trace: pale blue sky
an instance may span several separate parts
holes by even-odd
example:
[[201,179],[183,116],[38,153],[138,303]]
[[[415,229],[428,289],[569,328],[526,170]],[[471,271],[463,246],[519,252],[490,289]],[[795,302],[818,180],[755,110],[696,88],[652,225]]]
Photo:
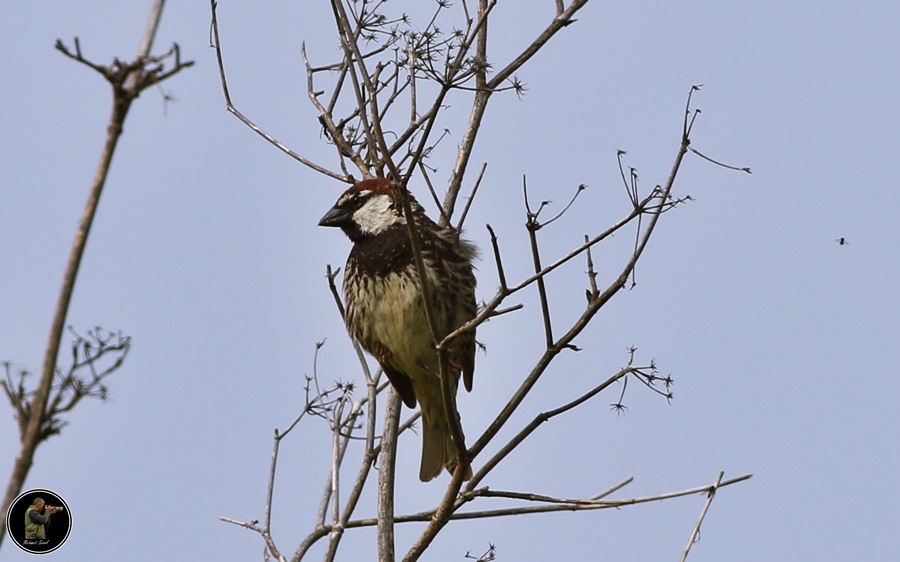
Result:
[[[900,346],[898,147],[900,143],[900,9],[893,3],[781,2],[648,2],[626,5],[595,2],[519,73],[529,92],[494,97],[473,161],[490,165],[468,222],[468,235],[487,251],[486,221],[499,233],[511,278],[529,273],[520,189],[523,173],[535,198],[564,202],[578,183],[589,184],[578,208],[542,233],[547,262],[626,211],[614,153],[623,148],[646,188],[665,181],[677,148],[685,97],[691,84],[703,83],[693,146],[715,158],[753,169],[753,175],[731,172],[688,157],[674,191],[697,200],[665,216],[638,270],[638,286],[616,298],[576,342],[584,351],[560,357],[507,432],[606,378],[625,363],[630,345],[676,379],[672,405],[631,385],[624,417],[609,410],[615,391],[544,427],[484,483],[493,488],[590,497],[629,476],[636,478],[618,497],[644,496],[712,483],[721,469],[730,477],[753,472],[753,479],[720,492],[689,560],[893,560],[900,549],[898,402],[900,391],[894,354]],[[41,446],[26,488],[49,488],[67,498],[75,521],[68,543],[47,558],[62,560],[261,559],[262,542],[254,533],[219,522],[217,516],[262,519],[273,428],[285,428],[300,409],[316,342],[328,338],[317,365],[323,380],[358,378],[358,368],[324,281],[325,265],[342,266],[350,246],[341,234],[315,225],[343,187],[294,163],[225,112],[209,38],[209,6],[196,0],[167,5],[155,52],[176,40],[195,65],[163,86],[179,100],[165,109],[160,93],[148,90],[136,103],[124,130],[80,274],[68,322],[82,331],[99,324],[135,338],[126,366],[110,381],[111,401],[80,405],[62,435]],[[85,55],[100,63],[135,56],[151,2],[34,2],[0,6],[0,132],[0,359],[38,371],[65,263],[104,139],[110,96],[103,79],[53,50],[54,40],[79,37]],[[334,166],[307,100],[299,46],[304,39],[314,60],[326,63],[336,53],[325,10],[312,11],[300,2],[222,3],[219,14],[232,95],[242,111],[295,150]],[[496,543],[500,560],[673,560],[679,557],[704,501],[700,496],[614,511],[458,523],[441,535],[425,560],[455,560]],[[470,436],[486,425],[537,356],[543,337],[532,290],[519,316],[493,321],[479,332],[490,352],[478,358],[474,392],[460,397],[461,416]],[[274,515],[276,541],[289,553],[310,529],[326,474],[329,440],[324,423],[312,421],[283,446]],[[499,62],[527,42],[552,11],[552,2],[525,16],[506,1],[496,10],[492,44]],[[401,444],[398,509],[414,512],[432,506],[445,483],[418,483],[419,438],[410,434]],[[586,280],[580,260],[549,283],[558,331],[581,311]],[[16,426],[4,404],[0,435],[0,479],[5,485],[17,448]],[[342,560],[375,559],[372,530],[348,534]],[[433,163],[445,180],[463,122],[447,121],[451,136]],[[611,275],[629,236],[594,254],[601,270]],[[497,284],[491,259],[479,264],[479,297],[490,298]],[[3,560],[32,559],[5,540]],[[371,493],[359,514],[373,514]],[[398,540],[409,541],[418,527],[408,527]]]

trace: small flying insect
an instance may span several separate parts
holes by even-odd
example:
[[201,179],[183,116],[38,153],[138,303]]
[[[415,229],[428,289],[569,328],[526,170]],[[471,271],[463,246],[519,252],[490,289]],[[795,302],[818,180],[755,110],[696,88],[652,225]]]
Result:
[[841,237],[837,239],[834,240],[840,245],[843,246],[843,245],[847,245],[848,243],[845,237]]

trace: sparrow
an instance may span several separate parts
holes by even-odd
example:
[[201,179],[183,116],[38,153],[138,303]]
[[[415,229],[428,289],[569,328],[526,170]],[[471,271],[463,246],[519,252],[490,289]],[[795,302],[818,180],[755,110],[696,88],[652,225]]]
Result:
[[[425,301],[416,266],[407,223],[400,200],[400,188],[392,180],[380,178],[361,181],[345,191],[319,222],[319,226],[340,227],[353,244],[344,271],[345,322],[349,333],[378,362],[405,404],[410,408],[421,407],[423,444],[419,478],[424,482],[432,480],[445,468],[452,474],[458,462],[456,449],[449,426],[448,415],[459,416],[458,411],[446,412],[442,398],[439,359],[425,310]],[[439,337],[446,336],[477,315],[473,261],[478,254],[473,243],[458,238],[454,230],[438,226],[410,194],[409,199],[431,295],[431,305]],[[476,343],[474,329],[457,336],[448,343],[447,350],[451,391],[455,398],[460,376],[467,391],[472,389]],[[465,478],[471,478],[471,467]]]

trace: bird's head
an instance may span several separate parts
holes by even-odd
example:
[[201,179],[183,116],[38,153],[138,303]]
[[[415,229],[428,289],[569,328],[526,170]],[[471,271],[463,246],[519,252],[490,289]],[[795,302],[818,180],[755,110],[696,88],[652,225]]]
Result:
[[[395,225],[406,225],[406,220],[398,196],[397,190],[391,180],[381,178],[361,181],[343,193],[334,205],[319,221],[319,226],[340,227],[353,242],[369,237],[375,236]],[[415,211],[421,209],[411,196],[410,201]]]

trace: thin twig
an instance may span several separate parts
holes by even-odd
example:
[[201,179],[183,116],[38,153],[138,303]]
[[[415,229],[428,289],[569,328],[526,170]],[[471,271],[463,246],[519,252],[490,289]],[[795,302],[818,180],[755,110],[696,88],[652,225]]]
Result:
[[278,149],[304,165],[324,175],[346,183],[350,183],[350,178],[346,175],[335,172],[315,163],[292,150],[257,125],[236,108],[232,101],[228,88],[222,53],[217,16],[217,0],[210,0],[212,19],[212,31],[214,42],[213,47],[215,48],[221,85],[226,102],[226,110],[231,113],[252,130]]
[[[592,257],[591,248],[586,248],[587,272],[590,288],[587,292],[587,298],[590,303],[591,298],[595,298],[599,295],[599,291],[596,278],[597,278],[597,272],[595,271]],[[584,240],[586,244],[589,240],[589,236],[584,234]]]
[[750,167],[738,167],[726,164],[719,161],[713,159],[703,154],[694,148],[690,146],[689,150],[695,154],[708,161],[714,164],[724,168],[736,171],[741,171],[750,174],[752,173]]
[[[523,175],[523,195],[526,208],[526,228],[528,233],[531,250],[534,272],[537,274],[541,272],[543,268],[541,264],[540,254],[537,239],[537,231],[543,226],[538,220],[539,211],[532,212],[529,206],[526,179]],[[543,275],[537,279],[537,285],[545,334],[545,345],[549,349],[553,344],[552,322],[550,316],[550,308],[545,284]]]
[[486,227],[490,234],[492,247],[500,285],[498,296],[502,296],[504,299],[508,292],[508,288],[499,248],[498,243],[498,239],[493,229],[490,224],[486,224]]
[[[103,74],[113,89],[113,106],[107,129],[107,134],[100,160],[71,250],[56,307],[44,356],[40,380],[30,408],[30,418],[21,437],[21,445],[0,510],[0,545],[5,535],[7,508],[18,494],[30,470],[37,447],[47,435],[42,432],[43,421],[53,415],[46,411],[55,373],[64,326],[81,262],[116,148],[131,104],[145,88],[160,82],[192,65],[194,61],[180,61],[180,51],[176,45],[166,54],[159,57],[148,57],[149,50],[142,46],[142,52],[129,64],[116,59],[108,67],[90,62],[82,56],[79,40],[75,39],[76,54],[72,54],[60,40],[55,46],[64,54]],[[146,47],[150,45],[165,2],[156,0],[143,43]],[[167,70],[161,61],[171,55],[176,59],[174,65]]]
[[[552,410],[540,413],[533,418],[531,422],[524,427],[514,436],[476,472],[464,490],[472,491],[487,475],[492,469],[543,423],[580,405],[601,392],[617,381],[628,375],[633,368],[626,368],[621,370],[590,390],[584,393],[570,402]],[[470,452],[473,458],[488,444],[495,434],[492,426],[472,445]],[[531,385],[526,388],[520,388],[510,401],[510,404],[522,394],[526,394],[530,391]],[[534,371],[529,376],[529,380],[534,376]],[[536,370],[544,367],[538,366]],[[543,361],[547,360],[542,356]],[[536,382],[536,376],[533,380]]]
[[472,191],[467,200],[456,227],[456,232],[461,232],[466,218],[470,209],[483,178],[487,167],[487,162],[482,164],[481,169],[473,187]]
[[[708,493],[710,486],[707,485],[675,492],[664,493],[656,495],[619,500],[609,500],[587,504],[554,504],[491,510],[483,510],[467,512],[457,512],[450,516],[449,520],[467,520],[541,513],[551,513],[565,511],[590,511],[606,509],[615,509],[652,502],[661,501],[703,493]],[[395,517],[395,523],[401,524],[406,523],[431,521],[435,514],[435,509],[422,512]],[[355,528],[372,527],[377,525],[377,518],[350,520],[346,526],[347,529]],[[747,480],[753,477],[751,473],[742,476],[721,482],[719,489],[727,487]],[[328,532],[327,527],[324,532]]]
[[699,535],[700,529],[705,517],[718,489],[722,486],[722,480],[724,476],[724,471],[720,471],[715,484],[709,488],[707,499],[702,510],[698,520],[695,525],[681,559],[681,562],[685,562],[693,545],[696,541]]

